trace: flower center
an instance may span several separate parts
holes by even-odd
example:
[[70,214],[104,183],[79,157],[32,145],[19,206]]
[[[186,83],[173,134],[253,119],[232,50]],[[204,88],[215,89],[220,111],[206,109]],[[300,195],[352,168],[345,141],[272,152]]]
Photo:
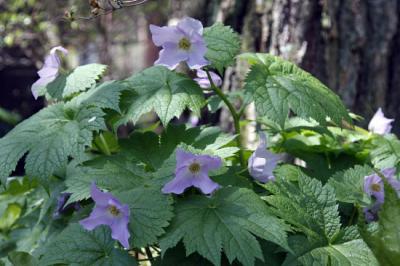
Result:
[[113,205],[109,205],[108,210],[110,213],[112,215],[116,217],[119,216],[120,212],[120,211],[117,207]]
[[180,49],[188,51],[191,48],[191,44],[190,40],[186,38],[182,38],[179,42],[179,44],[178,45]]
[[193,162],[195,163],[190,164],[188,168],[189,170],[192,174],[198,174],[196,173],[200,172],[201,167],[199,163]]
[[376,192],[380,192],[381,188],[379,184],[374,183],[374,184],[371,185],[371,187],[372,191]]

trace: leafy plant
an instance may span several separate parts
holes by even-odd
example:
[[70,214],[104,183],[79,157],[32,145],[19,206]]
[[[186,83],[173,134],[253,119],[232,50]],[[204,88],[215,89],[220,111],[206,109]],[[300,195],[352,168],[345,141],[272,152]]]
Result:
[[[396,136],[375,134],[354,126],[350,115],[338,97],[317,79],[292,63],[268,54],[240,54],[240,37],[230,28],[219,24],[203,29],[200,22],[186,17],[177,26],[165,27],[151,26],[154,42],[162,48],[158,64],[123,80],[100,81],[107,66],[96,64],[85,65],[69,71],[53,71],[53,80],[40,88],[50,103],[46,108],[19,124],[0,141],[0,265],[297,265],[394,265],[399,257],[399,223],[396,175],[387,178],[385,203],[376,206],[376,193],[383,195],[378,174],[392,172],[399,162],[399,141]],[[227,133],[207,124],[199,126],[181,125],[186,109],[199,116],[206,111],[206,104],[212,113],[226,107],[231,114],[235,132]],[[268,153],[263,142],[254,153],[245,148],[242,127],[245,121],[244,111],[254,101],[259,128],[268,135]],[[221,89],[214,70],[223,75],[226,68],[234,64],[237,58],[248,61],[250,67],[242,89],[228,94]],[[195,73],[179,72],[175,69],[178,61],[186,61],[193,70],[203,69],[208,77],[199,75],[195,80],[191,78]],[[377,221],[364,220],[364,211],[375,205]],[[159,120],[149,127],[142,119],[153,111]],[[301,166],[293,164],[291,158],[275,155],[272,160],[271,153],[284,153],[302,160]],[[117,130],[127,124],[128,136],[121,137]],[[203,89],[214,92],[209,99],[204,96]],[[25,170],[22,177],[15,176],[20,172],[21,165]],[[268,180],[265,185],[256,180]]]

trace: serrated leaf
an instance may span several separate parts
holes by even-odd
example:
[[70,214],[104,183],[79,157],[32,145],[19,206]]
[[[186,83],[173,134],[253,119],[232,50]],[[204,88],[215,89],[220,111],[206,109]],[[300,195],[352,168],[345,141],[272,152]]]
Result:
[[215,265],[221,265],[221,250],[225,253],[230,263],[236,259],[245,266],[250,266],[254,264],[256,258],[263,260],[263,257],[260,246],[255,236],[271,241],[287,249],[286,234],[287,226],[269,213],[266,207],[256,194],[250,190],[242,188],[235,188],[231,187],[218,190],[210,199],[204,196],[192,196],[183,200],[178,201],[175,208],[176,215],[173,220],[171,225],[168,229],[167,234],[161,239],[160,244],[163,252],[172,247],[176,246],[181,239],[185,246],[187,256],[196,252],[211,261]]
[[362,220],[359,225],[360,231],[363,238],[377,258],[381,265],[393,266],[397,265],[400,260],[400,200],[395,190],[385,182],[385,200],[380,211],[378,212],[379,219],[376,226],[367,227]]
[[221,23],[217,23],[212,26],[204,29],[204,38],[208,49],[206,54],[206,58],[211,61],[213,67],[217,69],[220,74],[223,74],[223,69],[233,64],[236,56],[240,51],[240,38],[238,34],[233,31],[231,27],[222,25]]
[[160,66],[154,66],[143,71],[133,76],[127,80],[132,91],[136,92],[136,96],[132,98],[127,110],[124,112],[124,116],[120,123],[124,123],[131,121],[135,124],[143,114],[147,113],[153,110],[156,112],[164,126],[168,124],[170,120],[181,115],[184,110],[188,108],[199,116],[200,114],[200,109],[204,106],[205,102],[202,90],[197,83],[182,74],[171,71],[164,67]]
[[67,264],[72,266],[87,265],[100,265],[104,266],[108,265],[131,266],[138,265],[134,258],[127,253],[129,252],[114,248],[115,241],[111,237],[111,232],[106,226],[100,226],[92,231],[88,231],[78,224],[71,224],[52,241],[47,244],[44,250],[43,257],[40,258],[40,265],[44,266],[58,264]]
[[374,172],[370,166],[366,165],[362,166],[358,165],[353,168],[337,173],[329,179],[328,183],[334,188],[337,200],[342,202],[351,203],[357,203],[361,204],[366,202],[367,200],[366,194],[363,192],[364,177],[369,175]]
[[108,108],[120,112],[119,101],[121,92],[127,88],[120,82],[116,81],[107,81],[94,88],[82,93],[76,97],[75,96],[69,104],[75,107],[84,106],[89,106],[93,105],[102,108]]
[[0,178],[4,180],[15,168],[17,163],[22,156],[28,152],[25,162],[25,168],[28,176],[40,178],[43,181],[51,175],[57,170],[66,165],[70,157],[79,157],[86,147],[91,144],[93,132],[105,128],[103,117],[104,113],[99,109],[95,107],[84,108],[77,111],[69,110],[65,109],[63,104],[57,104],[48,107],[21,123],[0,140]]
[[339,213],[333,188],[328,185],[322,186],[321,182],[315,179],[310,178],[303,173],[299,171],[298,182],[298,186],[282,177],[277,174],[277,182],[267,184],[266,186],[274,195],[266,197],[266,201],[275,208],[276,214],[283,219],[294,226],[297,230],[301,231],[310,238],[321,240],[329,243],[333,237],[339,233],[341,228]]
[[241,57],[249,59],[250,63],[254,63],[246,79],[246,83],[245,87],[246,93],[252,97],[255,103],[257,112],[259,116],[266,116],[273,121],[279,123],[283,129],[290,109],[301,118],[308,119],[312,118],[318,122],[323,126],[327,126],[327,116],[337,125],[341,126],[344,120],[351,124],[351,119],[346,109],[338,96],[330,90],[317,79],[290,62],[268,54],[246,54]]
[[284,266],[295,265],[299,265],[298,263],[305,266],[312,265],[324,265],[347,266],[362,266],[366,265],[377,266],[379,265],[374,256],[368,247],[363,241],[362,239],[357,239],[346,242],[331,245],[321,246],[309,242],[309,240],[304,237],[296,236],[289,239],[291,246],[295,250],[296,256],[289,255],[283,265]]
[[371,154],[372,162],[376,168],[381,169],[387,168],[394,167],[398,166],[400,162],[400,142],[396,136],[391,134],[382,137],[380,136],[376,137],[373,141],[374,148],[371,150]]
[[126,158],[117,158],[108,160],[105,164],[100,161],[98,165],[75,167],[67,172],[67,192],[72,193],[69,202],[90,198],[90,183],[95,182],[101,188],[108,190],[122,202],[129,205],[131,212],[130,222],[131,236],[130,241],[134,247],[143,247],[155,243],[158,237],[164,233],[164,228],[168,226],[173,214],[172,211],[172,198],[168,195],[161,194],[161,185],[153,181],[150,176]]
[[96,64],[89,64],[85,65],[79,66],[68,73],[63,73],[59,74],[57,78],[46,86],[47,91],[52,98],[61,99],[69,96],[75,93],[86,90],[96,84],[97,80],[101,78],[107,67],[106,65]]

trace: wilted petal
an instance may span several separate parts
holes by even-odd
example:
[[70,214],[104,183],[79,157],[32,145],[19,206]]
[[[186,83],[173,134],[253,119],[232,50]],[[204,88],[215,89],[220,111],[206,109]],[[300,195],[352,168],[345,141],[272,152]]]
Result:
[[391,125],[394,121],[394,119],[390,119],[385,117],[383,112],[381,108],[379,108],[376,113],[375,113],[368,126],[369,131],[373,132],[374,133],[382,135],[390,133],[392,128],[392,125]]
[[44,77],[39,79],[34,83],[32,85],[31,90],[32,94],[36,100],[40,95],[40,90],[55,79],[57,77],[53,76],[50,76],[52,77]]
[[202,23],[198,20],[189,17],[185,17],[177,24],[177,28],[184,32],[186,34],[190,36],[194,33],[201,35],[203,34],[203,27]]
[[274,180],[273,172],[278,163],[283,160],[284,156],[283,154],[275,154],[270,152],[266,150],[266,138],[265,134],[261,132],[260,135],[260,144],[254,152],[250,157],[248,161],[248,170],[251,176],[257,180],[263,183],[269,182]]
[[161,46],[165,44],[166,43],[173,43],[177,44],[179,41],[183,36],[183,34],[178,31],[175,27],[167,26],[160,27],[155,25],[150,25],[150,31],[152,35],[152,39],[155,45],[157,46]]
[[[199,69],[197,71],[197,78],[194,79],[199,85],[202,88],[209,88],[211,87],[211,83],[206,72],[206,71]],[[214,84],[214,85],[218,87],[222,85],[222,79],[215,73],[211,71],[209,71],[210,76]]]
[[194,178],[193,179],[193,185],[201,190],[203,194],[210,194],[220,187],[219,184],[218,184],[210,179],[207,174],[200,174]]

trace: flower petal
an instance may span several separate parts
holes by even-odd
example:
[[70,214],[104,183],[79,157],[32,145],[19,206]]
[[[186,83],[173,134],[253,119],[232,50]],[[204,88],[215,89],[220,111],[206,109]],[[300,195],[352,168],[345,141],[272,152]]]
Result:
[[207,50],[207,48],[204,42],[194,42],[196,43],[192,43],[192,46],[189,54],[188,57],[187,63],[190,69],[199,69],[210,64],[208,60],[205,59],[205,55]]
[[55,77],[44,77],[39,79],[34,83],[32,85],[31,90],[32,94],[36,100],[40,95],[41,91],[41,89],[44,87],[49,83],[53,81],[54,81]]
[[369,131],[373,132],[374,133],[382,135],[390,133],[392,128],[392,125],[391,125],[394,121],[394,119],[389,119],[385,117],[383,112],[381,108],[379,108],[376,113],[375,113],[368,126]]
[[88,230],[92,230],[98,226],[101,225],[108,225],[110,226],[113,222],[113,218],[109,213],[107,207],[97,206],[93,209],[93,210],[89,217],[84,219],[79,222],[84,228]]
[[222,165],[222,161],[220,157],[216,156],[203,155],[199,155],[197,156],[196,157],[196,161],[198,161],[200,163],[202,171],[207,172],[211,170],[215,170],[221,167]]
[[164,47],[164,49],[160,51],[159,55],[159,59],[153,64],[157,65],[161,65],[167,67],[172,70],[176,68],[179,64],[182,61],[186,60],[188,57],[187,52],[185,52],[177,48],[177,46],[173,47],[173,46],[174,45],[170,44]]
[[[111,226],[110,226],[112,233],[112,238],[119,241],[124,247],[124,248],[128,249],[129,247],[129,243],[130,233],[128,228],[129,218],[129,209],[128,205],[124,205],[123,208],[125,211],[123,209],[123,216],[118,219],[115,219]],[[128,208],[128,215],[126,215],[125,210],[126,212],[126,208]]]
[[185,17],[177,24],[177,28],[179,29],[186,34],[190,36],[194,33],[201,35],[203,35],[203,27],[202,23],[198,20],[189,17]]
[[96,205],[103,206],[108,206],[110,200],[115,200],[111,193],[103,192],[97,188],[96,184],[93,182],[91,186],[91,196],[94,201],[95,201]]
[[197,187],[198,188],[205,194],[210,194],[220,187],[219,184],[211,180],[207,174],[200,174],[200,175],[195,177],[193,180],[193,186]]
[[[211,86],[211,84],[208,78],[207,72],[201,69],[198,69],[196,73],[198,78],[193,79],[198,83],[201,88],[210,88]],[[215,85],[218,87],[222,85],[222,79],[215,73],[211,71],[209,71],[209,73],[214,84]]]
[[189,172],[186,168],[182,168],[176,172],[175,178],[163,186],[165,187],[162,188],[162,192],[166,194],[171,193],[178,194],[182,194],[186,188],[187,188],[193,185],[193,175],[189,173]]
[[150,31],[152,35],[152,39],[155,45],[158,46],[162,46],[167,43],[173,43],[177,44],[179,41],[183,36],[183,34],[179,32],[176,28],[177,27],[169,26],[165,26],[161,27],[154,25],[150,25]]

